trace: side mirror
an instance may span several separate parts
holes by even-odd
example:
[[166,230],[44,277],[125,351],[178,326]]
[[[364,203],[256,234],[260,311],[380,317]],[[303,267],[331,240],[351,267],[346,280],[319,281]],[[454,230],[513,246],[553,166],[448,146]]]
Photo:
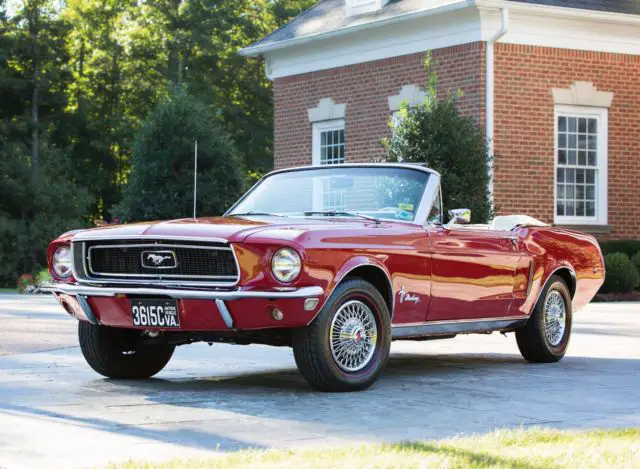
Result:
[[455,224],[469,224],[471,219],[471,209],[453,209],[448,212],[450,219],[449,224],[448,222],[448,227]]

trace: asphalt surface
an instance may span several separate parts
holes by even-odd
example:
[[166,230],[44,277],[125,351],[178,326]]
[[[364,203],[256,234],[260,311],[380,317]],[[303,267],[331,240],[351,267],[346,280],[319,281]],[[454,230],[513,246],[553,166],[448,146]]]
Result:
[[209,456],[246,447],[265,448],[335,445],[350,443],[440,438],[461,434],[482,433],[498,428],[540,426],[581,429],[640,426],[640,303],[592,304],[575,316],[574,331],[568,356],[556,365],[529,365],[520,358],[513,335],[464,336],[449,340],[428,342],[395,342],[390,363],[381,380],[368,391],[348,394],[324,394],[311,391],[296,371],[290,349],[284,348],[198,344],[179,348],[167,368],[154,379],[142,382],[106,380],[92,372],[85,363],[76,342],[76,325],[50,297],[0,295],[0,468],[101,467],[108,463],[131,459],[154,460]]

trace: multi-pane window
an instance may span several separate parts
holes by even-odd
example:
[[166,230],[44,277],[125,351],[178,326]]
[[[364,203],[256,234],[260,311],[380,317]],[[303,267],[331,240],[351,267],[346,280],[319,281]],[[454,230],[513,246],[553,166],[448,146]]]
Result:
[[606,112],[587,112],[583,109],[564,109],[557,110],[556,115],[557,142],[556,147],[556,221],[570,223],[587,223],[606,222],[606,140]]
[[327,130],[320,133],[321,138],[320,147],[320,165],[335,164],[339,164],[344,162],[344,129],[335,129],[333,130]]
[[[313,127],[313,165],[327,165],[340,164],[345,162],[345,133],[344,120],[340,120],[321,122],[315,123]],[[316,207],[317,210],[344,210],[344,191],[339,189],[330,187],[327,182],[323,181],[322,188],[315,188],[317,202]]]
[[313,165],[337,164],[344,163],[345,159],[345,141],[344,120],[331,121],[315,123],[313,127]]

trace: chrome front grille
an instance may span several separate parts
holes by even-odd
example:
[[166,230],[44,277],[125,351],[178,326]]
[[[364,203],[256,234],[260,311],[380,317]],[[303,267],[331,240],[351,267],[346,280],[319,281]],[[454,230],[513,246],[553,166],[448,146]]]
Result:
[[162,239],[154,240],[147,239],[141,240],[121,240],[73,241],[72,246],[75,271],[79,280],[146,283],[145,281],[176,283],[213,283],[227,286],[237,284],[239,277],[239,270],[233,250],[228,244],[215,242],[208,243],[180,240]]

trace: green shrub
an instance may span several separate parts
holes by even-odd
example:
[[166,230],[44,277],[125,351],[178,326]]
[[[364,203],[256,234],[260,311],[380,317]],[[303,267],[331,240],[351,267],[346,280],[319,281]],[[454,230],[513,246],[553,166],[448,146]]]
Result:
[[605,282],[600,291],[603,293],[626,293],[631,291],[640,285],[640,275],[638,270],[634,264],[625,253],[610,253],[605,256],[605,261],[606,275]]
[[640,271],[640,251],[634,255],[631,260],[634,265],[635,265],[639,273]]
[[396,162],[411,162],[424,163],[440,173],[445,215],[450,209],[461,208],[471,209],[472,223],[484,223],[490,218],[491,214],[487,188],[488,184],[488,156],[483,133],[473,120],[460,114],[456,104],[457,96],[449,93],[441,99],[437,92],[437,78],[431,70],[428,56],[425,66],[429,79],[425,91],[426,97],[423,103],[410,107],[404,102],[400,111],[400,119],[391,119],[392,138],[382,141],[387,151],[386,160]]
[[600,241],[599,243],[602,251],[604,255],[618,252],[626,254],[626,255],[631,258],[640,251],[640,240],[633,240],[629,239],[627,240],[618,240]]

